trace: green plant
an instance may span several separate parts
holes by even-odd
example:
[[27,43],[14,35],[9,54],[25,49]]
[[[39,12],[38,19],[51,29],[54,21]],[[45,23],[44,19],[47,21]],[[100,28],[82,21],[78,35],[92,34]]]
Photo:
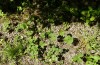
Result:
[[49,35],[51,41],[56,41],[57,39],[57,35],[51,32]]
[[86,56],[87,61],[86,64],[87,65],[100,65],[98,63],[100,60],[100,56],[96,55],[88,55],[90,56]]
[[43,39],[45,39],[45,33],[43,32],[41,32],[40,37]]
[[10,22],[7,18],[5,21],[5,22],[2,23],[2,27],[1,30],[5,32],[9,31],[8,30],[7,27],[8,29]]
[[12,43],[9,41],[7,41],[3,42],[3,47],[2,51],[4,51],[3,54],[4,60],[8,60],[7,59],[10,61],[11,60],[16,60],[17,58],[22,56],[24,52],[23,50],[24,48],[23,42],[24,43],[21,38],[20,36],[16,35],[13,39]]
[[7,62],[12,63],[11,61],[18,62],[16,61],[20,61],[19,60],[22,56],[23,54],[24,56],[24,51],[26,43],[25,39],[23,42],[23,37],[18,35],[14,35],[16,36],[13,38],[13,40],[8,41],[10,40],[4,41],[6,40],[2,39],[1,38],[2,50],[0,50],[0,56],[2,56],[2,59],[0,59],[2,62],[3,63]]
[[54,19],[50,18],[52,19],[49,18],[48,20],[50,23],[54,23]]
[[20,6],[17,6],[17,11],[22,11],[24,9]]
[[7,15],[3,13],[1,9],[0,10],[0,17],[5,17]]
[[65,31],[62,29],[59,30],[59,35],[64,36]]
[[[35,0],[33,3],[33,0],[1,0],[0,3],[0,42],[0,64],[2,65],[3,60],[1,60],[2,59],[8,60],[4,62],[13,62],[9,65],[11,65],[15,63],[18,65],[23,65],[21,64],[17,64],[16,61],[20,61],[23,57],[26,60],[39,60],[42,64],[42,62],[46,63],[45,62],[53,63],[57,65],[67,65],[62,63],[67,59],[65,59],[66,55],[64,58],[59,56],[65,55],[67,51],[66,49],[65,51],[65,44],[59,44],[61,43],[72,44],[74,41],[78,43],[82,43],[82,45],[78,44],[77,47],[78,47],[78,45],[82,46],[82,50],[79,48],[77,48],[80,52],[80,50],[83,51],[84,53],[83,47],[86,46],[85,49],[85,53],[89,53],[89,55],[85,56],[86,61],[86,65],[99,65],[100,63],[100,57],[98,52],[95,52],[91,54],[91,50],[99,51],[100,47],[100,42],[96,40],[97,38],[97,36],[93,34],[93,36],[88,37],[88,34],[86,33],[81,36],[85,37],[79,40],[74,40],[72,36],[69,35],[65,36],[66,30],[69,31],[69,28],[72,26],[67,24],[72,23],[75,21],[73,20],[80,22],[80,19],[86,23],[88,25],[92,23],[94,24],[96,20],[100,17],[100,8],[95,6],[98,6],[98,4],[92,4],[92,2],[94,3],[99,1],[100,0],[92,1],[87,1],[83,0],[77,1],[71,0],[67,1],[61,0],[44,0],[40,2],[40,0]],[[82,53],[78,53],[73,59],[74,62],[78,62],[78,63],[82,61],[84,56]],[[55,30],[51,29],[53,25],[54,27],[58,29],[59,26],[60,25],[62,26],[60,30],[56,33],[55,34]],[[11,29],[13,29],[12,33],[8,31]],[[36,16],[34,15],[35,11],[37,12]],[[31,57],[27,59],[26,56],[27,56]],[[12,15],[13,13],[14,12],[14,16]],[[52,43],[55,43],[55,44],[52,45]],[[5,13],[7,13],[7,17],[6,15]],[[79,32],[81,33],[81,29]],[[47,43],[45,42],[49,42],[49,44]],[[61,48],[63,48],[63,52],[62,50]],[[75,51],[73,50],[71,50],[71,51]],[[17,11],[13,11],[14,10],[15,10]],[[15,23],[18,22],[17,24]],[[56,25],[58,25],[58,26],[55,26]],[[87,4],[88,2],[88,6]],[[3,20],[4,18],[4,22]],[[95,33],[94,31],[93,33]],[[80,36],[79,34],[78,36]],[[83,42],[81,42],[82,40]],[[70,51],[70,47],[69,49]],[[70,53],[69,51],[68,53]],[[52,65],[51,63],[50,65]],[[23,19],[20,19],[21,18]],[[2,22],[4,23],[1,23]],[[52,30],[54,31],[51,31]],[[98,35],[99,37],[99,34]],[[57,42],[57,45],[56,43]],[[40,57],[41,56],[43,57]]]
[[25,52],[25,53],[29,54],[32,58],[37,59],[38,55],[38,44],[37,46],[34,42],[36,41],[36,38],[33,38],[29,37],[28,39],[28,43],[27,48]]
[[64,42],[66,42],[68,44],[72,44],[73,42],[73,37],[72,37],[69,35],[68,35],[64,38]]
[[80,59],[84,56],[82,55],[84,54],[81,53],[77,54],[77,55],[73,57],[73,61],[76,62],[82,62],[82,59]]
[[46,52],[45,60],[46,62],[50,62],[50,63],[58,61],[58,55],[63,51],[61,49],[54,46],[53,46],[47,51],[49,52]]
[[[16,59],[16,57],[18,57],[22,55],[23,46],[20,44],[19,44],[15,46],[7,45],[6,44],[6,48],[4,50],[5,52],[4,53],[8,59]],[[8,42],[8,44],[9,44],[9,43]]]
[[92,23],[92,22],[96,20],[96,16],[95,11],[96,11],[95,9],[94,11],[92,7],[88,7],[88,10],[85,10],[81,12],[82,16],[82,17],[79,18],[86,22],[86,25],[88,25]]
[[25,30],[25,32],[24,32],[27,36],[31,36],[33,33],[33,31],[31,30]]
[[40,41],[39,46],[40,44],[41,48],[45,48],[43,47],[46,46],[46,43],[42,41]]
[[19,29],[23,30],[28,28],[27,23],[20,23],[16,26],[18,27],[14,30],[18,31]]

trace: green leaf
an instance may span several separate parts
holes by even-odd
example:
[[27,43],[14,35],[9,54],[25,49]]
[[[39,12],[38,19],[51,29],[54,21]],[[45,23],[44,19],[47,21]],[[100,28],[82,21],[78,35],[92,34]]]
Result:
[[95,19],[95,17],[93,15],[90,19],[90,21],[94,21]]
[[82,11],[81,14],[84,15],[87,13],[84,11]]
[[59,34],[63,36],[64,34],[64,30],[60,29],[59,32]]
[[81,53],[77,54],[77,55],[73,57],[73,61],[77,62],[81,62],[83,60],[80,58],[84,56],[82,55],[84,54]]
[[38,45],[36,45],[32,43],[33,44],[29,44],[25,52],[26,53],[30,54],[32,58],[37,58],[38,52]]
[[25,34],[28,35],[32,35],[33,33],[33,31],[26,31]]
[[43,49],[46,44],[42,41],[41,40],[39,45],[40,45]]
[[28,28],[27,24],[25,23],[21,23],[19,24],[18,24],[17,28],[14,30],[19,31],[17,30],[22,29],[23,30]]
[[27,23],[23,23],[19,25],[19,28],[23,29],[28,28],[26,24]]
[[72,44],[73,42],[73,36],[72,38],[69,34],[68,36],[64,38],[64,41],[68,44]]
[[90,7],[88,7],[89,11],[93,11],[92,7],[88,6]]
[[52,19],[48,19],[49,22],[52,23],[55,21]]
[[2,31],[7,31],[8,26],[9,28],[9,23],[11,22],[4,22],[3,24]]
[[92,57],[96,63],[97,62],[98,62],[99,59],[100,61],[100,56],[92,56]]
[[17,8],[18,11],[21,11],[22,9],[21,5],[20,7],[19,5]]
[[90,17],[90,13],[89,10],[86,16],[87,18]]
[[10,0],[12,2],[15,0]]
[[87,19],[85,25],[88,26],[91,21]]
[[59,58],[55,55],[52,55],[52,59],[51,57],[52,61],[57,61],[58,59]]
[[45,33],[43,31],[40,35],[41,38],[45,38]]
[[2,11],[1,9],[0,12],[0,16],[2,17],[6,15],[2,12]]
[[55,41],[57,38],[56,34],[52,33],[49,34],[51,41]]

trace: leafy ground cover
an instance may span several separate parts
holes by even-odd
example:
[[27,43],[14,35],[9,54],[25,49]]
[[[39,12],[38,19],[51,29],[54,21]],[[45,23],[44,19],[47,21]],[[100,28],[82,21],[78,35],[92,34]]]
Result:
[[[35,9],[31,9],[30,7],[25,7],[31,5],[32,7],[32,4],[26,0],[20,1],[24,4],[22,7],[21,3],[15,5],[11,3],[15,3],[18,1],[14,0],[10,1],[8,0],[7,3],[8,4],[13,5],[16,7],[14,9],[18,8],[17,9],[17,13],[9,14],[2,11],[6,9],[4,9],[0,10],[0,65],[100,65],[100,24],[98,20],[97,20],[99,17],[99,8],[95,9],[95,6],[93,9],[92,5],[89,5],[89,7],[81,9],[76,9],[78,8],[82,8],[80,7],[73,7],[75,4],[71,2],[73,2],[73,0],[68,2],[57,0],[60,2],[58,2],[55,0],[53,0],[49,2],[49,1],[50,0],[41,2],[35,1],[37,2],[34,2],[38,4]],[[75,21],[85,21],[83,22],[73,22]],[[56,3],[58,4],[53,6],[52,5]],[[85,3],[83,2],[82,2],[78,1],[83,4]],[[76,4],[78,6],[79,5],[76,1]],[[62,4],[58,3],[61,2],[62,2]],[[10,12],[12,11],[8,11],[6,12]],[[10,8],[11,6],[7,7]],[[66,7],[67,5],[68,7],[68,8]],[[47,10],[50,9],[50,11]],[[90,4],[92,3],[91,1]],[[1,4],[4,5],[6,4]],[[86,6],[88,5],[83,5]],[[53,12],[52,10],[53,8]]]
[[[44,27],[41,23],[41,19],[36,19],[35,21],[34,17],[30,17],[26,19],[24,19],[21,21],[19,20],[20,16],[17,16],[17,14],[15,20],[13,19],[15,16],[11,18],[11,16],[8,17],[10,18],[4,17],[3,16],[0,20],[2,21],[0,25],[0,64],[3,65],[59,65],[57,64],[62,65],[99,65],[100,59],[100,31],[97,25],[92,26],[92,27],[84,25],[85,24],[79,23],[64,23],[58,26],[55,26],[55,24],[48,24],[49,27]],[[23,15],[25,15],[24,13]]]

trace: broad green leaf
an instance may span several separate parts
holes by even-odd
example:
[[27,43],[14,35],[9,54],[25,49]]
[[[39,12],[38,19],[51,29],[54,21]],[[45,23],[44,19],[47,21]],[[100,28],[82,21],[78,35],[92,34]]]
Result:
[[68,36],[65,37],[64,40],[67,44],[69,44],[73,43],[73,37],[72,37],[68,35]]
[[85,25],[88,26],[90,22],[91,21],[87,19]]
[[21,11],[22,9],[21,5],[20,7],[19,5],[17,8],[18,11]]
[[95,17],[93,15],[90,19],[90,21],[94,21],[95,19]]

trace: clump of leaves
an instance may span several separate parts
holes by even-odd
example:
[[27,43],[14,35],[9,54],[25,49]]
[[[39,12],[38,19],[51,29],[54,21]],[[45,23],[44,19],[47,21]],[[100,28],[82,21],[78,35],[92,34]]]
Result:
[[47,51],[49,52],[46,52],[45,60],[46,62],[50,62],[50,63],[58,61],[58,57],[59,59],[58,55],[63,51],[61,49],[54,46],[53,46]]
[[3,13],[1,9],[0,10],[0,17],[5,17],[6,14]]
[[10,21],[7,19],[4,20],[6,21],[2,23],[2,27],[1,30],[5,32],[6,31],[7,31],[8,26],[9,28]]
[[100,65],[98,63],[100,60],[100,56],[96,55],[91,55],[86,57],[87,60],[86,65]]
[[17,11],[22,11],[24,9],[20,6],[17,6]]
[[40,44],[41,48],[45,48],[43,47],[46,46],[45,42],[41,41],[40,40],[39,46]]
[[57,39],[57,35],[51,32],[49,35],[51,41],[56,41]]
[[28,43],[27,48],[25,52],[26,53],[28,54],[33,58],[37,59],[38,53],[38,45],[37,45],[33,42],[36,41],[36,38],[33,38],[29,37],[28,39]]
[[96,55],[90,55],[92,54],[86,55],[88,54],[82,55],[84,54],[81,53],[77,54],[77,55],[73,57],[73,61],[76,62],[81,63],[83,60],[86,64],[87,65],[99,65],[100,63],[99,64],[100,58],[100,56]]
[[84,54],[81,53],[77,54],[77,55],[73,57],[73,61],[76,62],[81,62],[82,61],[81,57],[82,59],[83,55]]
[[18,57],[21,57],[24,51],[24,48],[22,40],[20,37],[21,36],[16,35],[13,40],[12,43],[8,41],[5,41],[3,44],[4,47],[3,48],[4,53],[3,53],[5,60],[6,58],[10,60],[14,60]]
[[19,44],[15,46],[7,45],[4,51],[5,51],[5,55],[9,58],[7,59],[16,59],[16,57],[18,57],[22,55],[23,47],[21,44]]
[[17,26],[16,30],[15,28],[16,31],[23,30],[28,28],[27,23],[19,23]]
[[62,29],[59,30],[59,35],[64,36],[64,32],[66,32]]
[[72,44],[73,42],[73,37],[69,35],[68,35],[64,38],[64,42],[66,42],[68,44]]
[[96,20],[95,11],[95,9],[94,11],[92,7],[88,7],[88,10],[87,11],[83,11],[81,12],[82,16],[82,17],[79,18],[87,23],[85,24],[88,25],[92,23],[92,22]]

